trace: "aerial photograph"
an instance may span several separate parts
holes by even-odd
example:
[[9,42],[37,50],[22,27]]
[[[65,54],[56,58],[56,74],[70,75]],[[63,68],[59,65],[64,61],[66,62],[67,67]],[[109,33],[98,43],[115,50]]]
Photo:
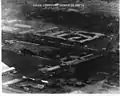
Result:
[[119,45],[120,47],[119,38],[119,0],[1,0],[1,55],[1,62],[2,70],[1,74],[2,82],[2,93],[9,94],[20,94],[20,93],[24,94],[28,93],[29,94],[120,94],[119,77]]

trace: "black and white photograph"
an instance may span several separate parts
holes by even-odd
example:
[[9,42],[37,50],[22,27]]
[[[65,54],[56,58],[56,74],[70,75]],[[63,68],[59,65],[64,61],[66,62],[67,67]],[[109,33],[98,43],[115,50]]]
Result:
[[1,65],[2,69],[1,73],[2,83],[2,93],[9,94],[72,94],[120,94],[119,77],[119,44],[119,0],[1,0]]

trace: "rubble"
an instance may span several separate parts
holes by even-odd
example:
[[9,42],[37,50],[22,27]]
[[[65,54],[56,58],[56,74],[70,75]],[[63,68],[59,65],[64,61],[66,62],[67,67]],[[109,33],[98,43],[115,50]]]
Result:
[[[35,24],[37,22],[35,21],[33,26],[29,25],[30,22],[26,24],[17,24],[16,27],[12,25],[14,28],[10,27],[4,27],[8,30],[3,30],[2,35],[4,37],[2,41],[2,61],[11,67],[15,67],[15,71],[2,74],[4,81],[6,77],[12,77],[9,79],[20,81],[19,77],[24,81],[20,82],[11,82],[14,84],[6,84],[10,87],[14,89],[22,90],[29,93],[39,93],[43,92],[54,93],[62,91],[69,92],[75,88],[75,92],[77,87],[81,90],[80,88],[85,86],[84,92],[93,93],[93,91],[102,90],[105,90],[97,87],[101,86],[104,82],[99,82],[100,80],[107,79],[111,80],[104,80],[107,82],[117,82],[115,83],[109,83],[112,85],[105,87],[110,87],[113,85],[118,84],[116,76],[118,77],[117,71],[114,75],[111,69],[110,73],[108,72],[110,68],[112,69],[113,62],[111,65],[112,60],[108,59],[104,59],[108,64],[102,62],[102,60],[97,62],[90,62],[92,61],[97,60],[106,56],[106,54],[110,51],[109,45],[111,41],[106,37],[109,37],[102,33],[106,33],[117,32],[117,22],[114,22],[114,18],[96,14],[93,14],[95,10],[91,10],[90,14],[84,12],[84,3],[82,7],[77,9],[71,8],[59,8],[56,10],[54,9],[42,9],[44,14],[39,14],[42,10],[31,12],[31,7],[27,6],[23,7],[24,13],[28,14],[29,19],[33,20],[34,16],[37,16],[34,18],[45,19],[55,21],[50,17],[53,17],[57,22],[62,23],[67,23],[65,22],[71,23],[76,26],[75,23],[80,21],[79,26],[80,26],[80,30],[71,30],[72,28],[68,30],[61,28],[57,27],[53,27],[49,29],[45,28],[41,29],[45,24],[42,23],[38,29],[39,31],[34,30],[29,28],[33,28],[37,25],[39,26],[39,24]],[[87,80],[91,74],[94,69],[98,71],[91,75],[96,77],[91,77],[91,81]],[[75,78],[75,74],[79,74],[80,79],[81,77],[82,79],[78,80],[79,78]],[[18,27],[24,30],[21,31],[17,29],[15,30],[11,30],[16,28],[17,26]],[[102,70],[97,70],[97,69],[94,65],[98,66]],[[15,20],[5,23],[13,23],[13,21],[17,22]],[[93,7],[91,5],[88,7],[92,8],[95,7],[93,3]],[[103,65],[107,65],[105,69],[102,67]],[[93,84],[91,82],[96,83],[90,86],[88,84]],[[72,87],[67,89],[66,86],[70,86]],[[90,5],[91,0],[87,2]],[[99,12],[100,11],[98,7],[96,7]],[[101,2],[102,6],[105,4]],[[24,10],[28,8],[28,11]],[[48,15],[46,11],[46,10],[48,10]],[[74,20],[73,17],[77,17]],[[87,31],[79,31],[81,30],[85,30]],[[108,75],[112,77],[108,78]],[[92,88],[94,90],[88,90]],[[104,69],[104,74],[102,69]],[[85,79],[83,78],[85,75]],[[94,2],[94,0],[91,1]],[[117,45],[116,48],[117,50]],[[10,81],[12,80],[7,80]]]
[[[87,47],[86,45],[98,39],[105,38],[105,35],[100,33],[91,32],[91,33],[83,31],[69,31],[71,30],[65,31],[60,28],[53,28],[40,32],[31,33],[21,34],[13,34],[15,38],[15,40],[5,40],[3,47],[2,46],[3,59],[2,61],[9,66],[11,66],[15,67],[17,71],[23,74],[23,75],[28,77],[35,78],[46,79],[64,72],[70,72],[70,69],[73,74],[72,70],[72,67],[87,61],[103,56],[106,52],[102,49],[107,46],[106,44],[103,48],[99,49],[96,48],[97,44],[94,48],[94,44],[90,49],[88,45]],[[11,63],[7,63],[6,61],[6,57],[10,62]],[[25,69],[28,68],[28,70]]]

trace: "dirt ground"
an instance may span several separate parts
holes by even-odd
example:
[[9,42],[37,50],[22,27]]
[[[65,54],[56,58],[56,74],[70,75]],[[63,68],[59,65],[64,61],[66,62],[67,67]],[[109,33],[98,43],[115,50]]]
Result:
[[[93,73],[92,72],[90,76],[86,81],[82,81],[78,79],[77,80],[77,82],[85,83],[85,85],[83,84],[84,86],[77,87],[71,86],[63,86],[62,85],[61,90],[56,90],[56,88],[51,88],[45,89],[49,91],[45,91],[42,93],[46,92],[51,93],[76,93],[74,94],[83,93],[111,93],[120,93],[118,89],[119,89],[119,62],[118,57],[119,59],[118,52],[118,41],[115,41],[116,44],[115,44],[113,49],[110,51],[112,51],[109,56],[109,60],[111,61],[106,61],[107,59],[102,59],[104,60],[100,62],[101,66],[98,70]],[[15,2],[20,0],[2,0],[2,32],[10,33],[19,32],[29,32],[29,31],[33,32],[37,31],[42,30],[56,26],[56,24],[55,23],[47,22],[42,19],[41,20],[38,15],[38,17],[33,17],[29,19],[25,17],[25,13],[30,11],[32,7],[29,5],[24,5],[21,3],[17,3]],[[110,33],[105,33],[108,35],[112,35],[115,37],[118,32],[114,32]],[[89,66],[85,66],[86,73],[90,73],[88,72],[91,71],[88,67]],[[3,64],[2,69],[4,70],[8,68],[7,66]],[[33,2],[34,1],[30,0],[29,1],[29,4],[33,4]],[[3,39],[10,38],[8,37],[4,37],[2,36]],[[74,80],[75,78],[70,78],[70,81]],[[114,28],[116,23],[114,23],[112,27]],[[98,68],[95,66],[91,66],[96,68]],[[82,79],[82,75],[77,77],[81,77]],[[28,1],[29,0],[22,0],[24,1]],[[117,22],[115,21],[117,20],[113,21],[111,22]],[[8,92],[4,90],[4,92]],[[116,30],[117,29],[113,30],[116,31]],[[86,75],[85,73],[84,75]],[[112,6],[112,3],[111,4]],[[115,17],[116,19],[116,16]],[[79,74],[79,71],[78,72]]]

